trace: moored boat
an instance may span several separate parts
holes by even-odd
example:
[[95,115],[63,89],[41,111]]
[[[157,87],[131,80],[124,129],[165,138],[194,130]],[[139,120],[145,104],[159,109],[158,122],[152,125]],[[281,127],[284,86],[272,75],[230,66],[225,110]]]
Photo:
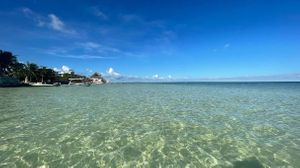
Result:
[[46,84],[39,82],[35,83],[29,83],[30,86],[37,87],[52,87],[55,85],[51,84]]

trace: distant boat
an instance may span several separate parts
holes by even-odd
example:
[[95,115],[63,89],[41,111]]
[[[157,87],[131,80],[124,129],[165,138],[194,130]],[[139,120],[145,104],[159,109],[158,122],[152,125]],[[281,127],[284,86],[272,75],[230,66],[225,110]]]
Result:
[[92,82],[93,83],[91,79],[87,78],[69,78],[69,84],[67,85],[80,86],[91,86]]
[[58,86],[56,87],[61,86],[61,83],[60,82],[56,82],[52,84],[54,85],[52,86]]
[[67,85],[72,85],[79,86],[84,85],[84,78],[69,78],[69,84]]
[[55,85],[51,84],[45,84],[41,82],[36,82],[38,83],[29,83],[30,86],[37,87],[52,87]]

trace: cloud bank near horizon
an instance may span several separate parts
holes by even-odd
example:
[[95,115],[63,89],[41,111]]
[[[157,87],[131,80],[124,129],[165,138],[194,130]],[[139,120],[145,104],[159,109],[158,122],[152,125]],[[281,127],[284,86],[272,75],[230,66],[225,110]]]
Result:
[[204,78],[180,78],[172,77],[171,75],[165,76],[161,76],[157,74],[155,74],[151,77],[147,76],[142,77],[136,76],[132,76],[124,75],[120,73],[115,71],[112,67],[108,68],[104,76],[104,77],[113,82],[180,82],[180,81],[184,82],[193,81],[197,82],[197,81],[201,82],[202,81],[235,81],[300,81],[300,73],[283,74],[275,75],[271,75],[251,76],[247,76],[229,77],[223,78],[225,77]]

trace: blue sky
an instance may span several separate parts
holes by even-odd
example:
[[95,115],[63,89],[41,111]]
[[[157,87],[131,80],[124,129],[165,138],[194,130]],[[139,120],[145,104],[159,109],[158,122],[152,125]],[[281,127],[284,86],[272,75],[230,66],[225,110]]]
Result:
[[109,76],[137,79],[204,79],[240,77],[286,75],[292,78],[300,78],[300,0],[228,0],[224,1],[218,0],[163,1],[154,0],[150,1],[130,0],[118,1],[108,0],[102,1],[82,0],[54,1],[22,0],[18,1],[10,0],[2,0],[0,8],[0,49],[8,50],[18,55],[19,60],[24,62],[28,61],[54,68],[69,67],[79,73],[87,75],[97,71]]

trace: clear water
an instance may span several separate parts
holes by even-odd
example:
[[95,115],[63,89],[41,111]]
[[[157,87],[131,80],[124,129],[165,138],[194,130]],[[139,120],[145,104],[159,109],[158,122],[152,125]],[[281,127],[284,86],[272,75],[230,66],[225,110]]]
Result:
[[65,167],[72,166],[80,168],[85,167],[296,167],[300,167],[300,83],[188,83],[184,84],[112,84],[88,87],[79,86],[69,87],[39,88],[0,88],[0,167]]

